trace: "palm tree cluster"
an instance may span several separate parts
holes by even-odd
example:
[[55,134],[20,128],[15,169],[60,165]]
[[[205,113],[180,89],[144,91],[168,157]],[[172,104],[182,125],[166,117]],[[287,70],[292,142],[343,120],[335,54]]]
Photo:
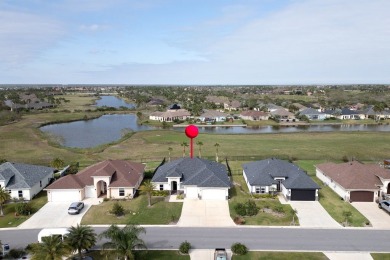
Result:
[[63,238],[58,235],[43,237],[41,243],[36,243],[29,245],[28,250],[31,255],[31,260],[61,260],[65,257],[72,256],[76,251],[77,259],[82,259],[84,250],[87,250],[95,246],[98,238],[104,238],[109,240],[103,244],[103,253],[111,255],[115,255],[120,259],[135,259],[134,254],[134,250],[139,249],[146,249],[146,246],[143,240],[139,238],[140,233],[146,233],[144,228],[133,225],[127,225],[123,228],[113,225],[98,236],[92,228],[93,227],[82,225],[78,225],[75,227],[71,227],[68,229],[69,233]]

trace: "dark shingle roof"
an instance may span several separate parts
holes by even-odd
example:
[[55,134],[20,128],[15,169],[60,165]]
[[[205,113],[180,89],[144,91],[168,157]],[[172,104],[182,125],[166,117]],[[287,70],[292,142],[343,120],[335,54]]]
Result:
[[231,187],[231,183],[228,176],[227,170],[225,165],[218,163],[199,158],[181,158],[176,160],[169,162],[159,167],[156,172],[152,179],[152,182],[167,182],[167,177],[181,177],[182,185],[192,185],[200,187]]
[[275,178],[282,177],[286,178],[282,183],[286,188],[293,189],[316,189],[320,188],[304,171],[297,166],[289,162],[283,160],[271,158],[269,159],[243,164],[243,168],[248,181],[251,186],[269,186],[278,182],[273,179]]
[[53,173],[55,169],[50,167],[33,165],[20,163],[15,163],[7,162],[0,165],[0,175],[4,180],[8,179],[8,183],[6,186],[7,189],[22,189],[27,188],[27,189],[32,187],[48,175]]

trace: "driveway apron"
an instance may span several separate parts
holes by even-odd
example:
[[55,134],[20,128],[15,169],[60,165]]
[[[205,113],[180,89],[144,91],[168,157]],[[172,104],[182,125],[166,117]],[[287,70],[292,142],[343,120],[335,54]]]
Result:
[[230,216],[229,210],[228,201],[218,200],[206,200],[188,199],[184,199],[184,201],[181,216],[178,223],[178,226],[195,227],[222,227],[235,226],[235,225]]
[[373,228],[388,229],[390,229],[390,214],[385,211],[386,210],[380,209],[378,208],[378,204],[373,202],[354,202],[350,204],[353,206],[369,220]]

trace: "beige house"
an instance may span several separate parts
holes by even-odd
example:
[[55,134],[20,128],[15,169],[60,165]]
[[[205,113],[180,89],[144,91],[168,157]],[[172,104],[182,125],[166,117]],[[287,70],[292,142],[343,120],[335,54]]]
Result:
[[250,120],[254,121],[263,120],[268,120],[269,118],[269,113],[264,112],[260,111],[250,110],[249,111],[245,111],[241,112],[240,117],[245,120]]
[[191,114],[188,110],[184,109],[179,109],[177,110],[168,110],[164,112],[159,112],[159,111],[151,113],[149,117],[150,120],[158,121],[163,122],[172,122],[175,120],[185,120],[191,116]]
[[143,179],[145,165],[140,163],[132,162],[121,160],[107,160],[102,162],[92,165],[76,174],[70,174],[57,180],[46,188],[48,195],[48,201],[54,202],[69,201],[80,201],[86,198],[94,198],[103,197],[119,199],[122,198],[132,198],[139,187]]

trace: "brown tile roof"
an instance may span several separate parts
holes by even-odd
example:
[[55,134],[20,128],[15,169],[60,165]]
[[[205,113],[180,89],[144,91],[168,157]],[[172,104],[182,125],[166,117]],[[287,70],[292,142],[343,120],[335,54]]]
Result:
[[143,174],[145,166],[140,163],[132,162],[121,160],[108,160],[92,165],[74,175],[68,175],[56,181],[47,187],[46,189],[76,189],[83,188],[86,186],[93,186],[93,176],[102,177],[106,176],[111,178],[111,182],[107,185],[110,187],[134,187],[137,183],[140,178]]
[[379,178],[376,176],[379,176],[385,179],[390,179],[390,172],[376,164],[363,164],[356,161],[351,162],[338,164],[334,163],[325,163],[317,165],[316,166],[320,171],[326,175],[346,189],[377,189],[379,185],[383,185]]

